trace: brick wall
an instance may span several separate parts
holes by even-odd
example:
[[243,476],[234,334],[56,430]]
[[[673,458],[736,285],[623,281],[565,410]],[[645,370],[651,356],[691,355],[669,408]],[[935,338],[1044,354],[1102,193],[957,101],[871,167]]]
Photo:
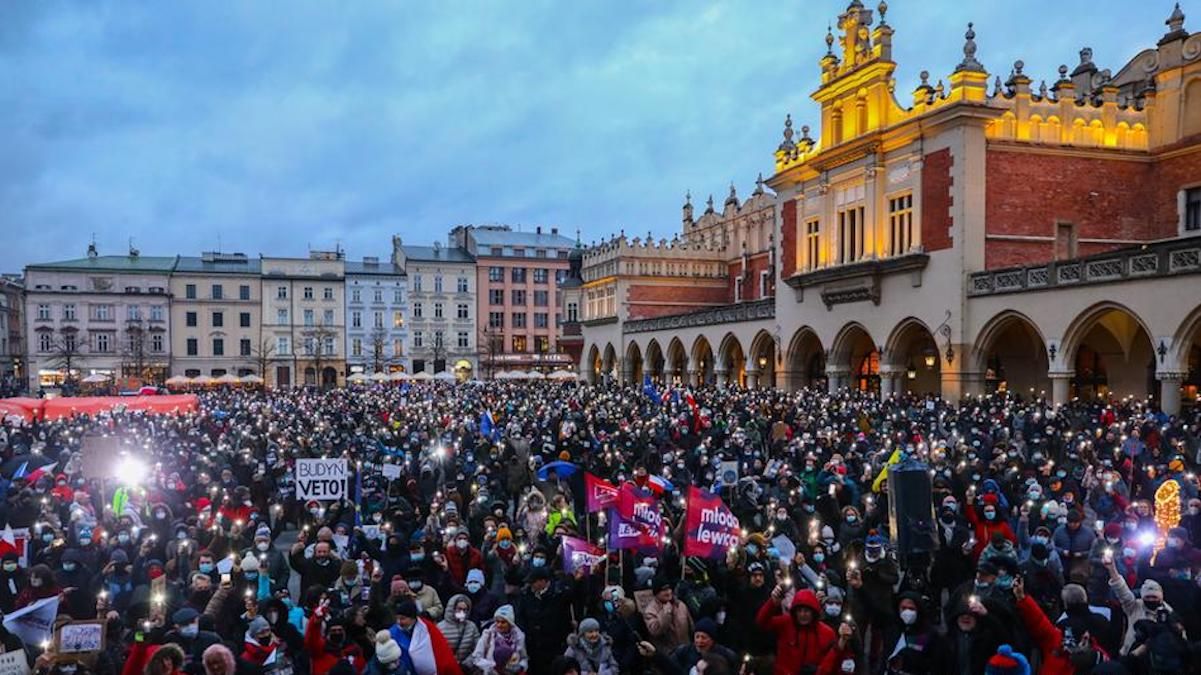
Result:
[[921,243],[928,252],[952,248],[952,241],[950,232],[953,222],[949,212],[954,200],[951,194],[953,179],[950,172],[954,161],[948,148],[928,154],[924,157],[921,178],[922,211],[921,216]]
[[1179,218],[1177,207],[1178,191],[1185,186],[1195,186],[1201,182],[1201,136],[1188,139],[1195,144],[1191,152],[1170,158],[1157,161],[1153,168],[1153,178],[1149,187],[1153,201],[1150,210],[1154,219],[1150,229],[1164,236],[1172,236],[1178,232]]
[[666,286],[660,285],[631,285],[628,291],[629,319],[644,319],[702,309],[706,306],[715,306],[729,303],[727,287],[723,285],[698,285],[684,281],[679,285]]
[[[742,301],[756,300],[766,296],[760,295],[759,280],[760,273],[768,268],[770,262],[768,253],[762,253],[748,258],[749,275],[744,278]],[[742,264],[740,259],[729,264],[728,269],[729,278],[727,287],[728,297],[727,302],[735,302],[734,286],[735,280],[742,271]],[[769,295],[774,288],[774,280],[769,280]]]
[[781,206],[782,228],[781,277],[786,278],[794,274],[797,268],[796,255],[798,243],[797,212],[797,205],[796,200],[785,200]]

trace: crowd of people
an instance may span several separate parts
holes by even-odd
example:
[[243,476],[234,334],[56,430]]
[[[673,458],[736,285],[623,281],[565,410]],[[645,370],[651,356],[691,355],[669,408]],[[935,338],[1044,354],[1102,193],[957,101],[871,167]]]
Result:
[[[7,617],[47,598],[58,597],[58,622],[99,621],[105,634],[99,650],[69,653],[55,640],[27,645],[11,630],[0,629],[4,653],[23,650],[36,673],[448,675],[819,673],[1159,674],[1201,671],[1201,498],[1198,494],[1198,409],[1168,417],[1143,400],[1075,401],[1063,406],[1003,393],[957,401],[853,392],[489,382],[317,390],[209,392],[196,413],[155,416],[123,412],[45,422],[4,421],[0,434],[5,554],[0,565],[0,610]],[[606,513],[588,507],[589,476],[654,493],[666,536],[628,551],[608,547]],[[740,541],[710,558],[683,555],[684,514],[690,485],[719,496],[740,522]],[[353,470],[343,500],[298,500],[296,460],[346,457]],[[928,470],[929,503],[890,502],[888,465]],[[573,536],[598,544],[604,552],[588,566],[565,564],[563,540]],[[119,443],[124,453],[119,472],[95,467],[98,438]],[[914,529],[902,539],[894,526],[901,512]],[[5,544],[27,527],[25,548]]]

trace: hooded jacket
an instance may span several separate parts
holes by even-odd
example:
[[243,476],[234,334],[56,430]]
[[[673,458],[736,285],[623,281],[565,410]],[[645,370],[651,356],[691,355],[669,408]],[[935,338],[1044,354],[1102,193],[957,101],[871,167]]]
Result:
[[[774,634],[776,638],[776,660],[773,671],[774,675],[788,675],[799,672],[805,666],[817,668],[828,650],[836,643],[836,635],[834,630],[820,621],[820,607],[815,593],[809,589],[802,589],[794,595],[788,614],[782,614],[780,603],[770,598],[761,607],[755,621],[761,629]],[[813,620],[807,625],[799,625],[795,614],[802,607],[810,609],[813,613]]]
[[455,620],[453,616],[453,610],[459,603],[463,602],[467,603],[469,616],[474,606],[469,596],[465,594],[458,594],[450,597],[447,607],[450,611],[446,612],[445,618],[436,625],[446,639],[457,661],[461,664],[469,664],[471,656],[480,637],[480,631],[477,625],[468,619],[461,623]]
[[602,633],[598,640],[595,644],[590,644],[580,632],[568,636],[567,642],[568,646],[565,652],[565,656],[576,659],[582,665],[582,672],[589,672],[598,675],[618,675],[619,669],[612,648],[612,640],[609,636]]

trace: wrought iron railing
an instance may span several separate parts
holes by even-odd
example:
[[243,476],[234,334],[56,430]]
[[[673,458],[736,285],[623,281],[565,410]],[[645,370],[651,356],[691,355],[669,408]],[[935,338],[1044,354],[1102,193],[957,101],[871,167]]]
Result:
[[634,333],[686,328],[775,318],[775,298],[764,299],[707,308],[690,312],[631,321],[627,321],[624,326],[624,333]]

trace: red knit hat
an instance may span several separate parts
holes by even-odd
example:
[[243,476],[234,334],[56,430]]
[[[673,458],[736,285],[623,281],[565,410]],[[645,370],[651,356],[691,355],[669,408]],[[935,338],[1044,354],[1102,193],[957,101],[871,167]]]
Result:
[[1120,524],[1112,522],[1105,525],[1103,531],[1105,538],[1120,538],[1122,533],[1122,528]]
[[983,503],[987,505],[991,505],[995,506],[998,502],[998,498],[996,494],[990,492],[983,495],[982,499]]
[[1031,671],[1029,663],[1021,653],[1014,651],[1010,645],[1006,644],[999,647],[997,653],[992,656],[987,663],[984,675],[1029,675]]

